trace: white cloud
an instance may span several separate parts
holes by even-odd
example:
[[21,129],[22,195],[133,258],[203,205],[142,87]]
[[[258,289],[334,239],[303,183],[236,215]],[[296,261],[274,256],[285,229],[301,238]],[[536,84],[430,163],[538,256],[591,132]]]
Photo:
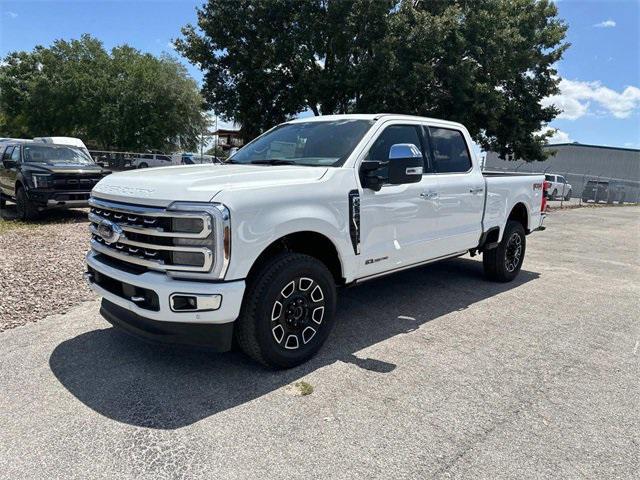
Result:
[[561,130],[557,129],[547,126],[542,129],[539,133],[546,133],[553,130],[553,135],[547,138],[547,144],[569,143],[573,141],[572,140],[569,135],[569,134]]
[[596,104],[600,109],[594,113],[601,114],[610,114],[617,118],[626,118],[640,109],[640,88],[633,86],[628,86],[620,92],[607,87],[596,81],[587,82],[562,79],[559,84],[560,94],[546,98],[541,102],[543,106],[555,105],[563,112],[557,117],[561,119],[575,120],[591,112],[591,104]]
[[12,19],[14,19],[18,17],[18,14],[14,12],[10,11],[6,11],[5,14],[6,15]]
[[593,25],[594,27],[599,28],[612,28],[616,26],[616,22],[614,20],[610,19],[609,19]]

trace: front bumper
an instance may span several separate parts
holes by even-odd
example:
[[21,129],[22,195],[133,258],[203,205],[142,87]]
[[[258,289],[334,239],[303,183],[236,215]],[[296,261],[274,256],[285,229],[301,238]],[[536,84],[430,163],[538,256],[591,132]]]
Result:
[[[149,271],[139,274],[125,271],[107,264],[100,259],[99,255],[91,251],[86,255],[86,263],[90,270],[108,278],[110,287],[103,283],[104,287],[89,279],[89,287],[104,299],[101,312],[108,321],[119,326],[128,325],[133,328],[125,328],[133,333],[148,332],[152,338],[154,331],[167,341],[201,345],[202,342],[178,341],[179,336],[189,337],[185,331],[190,329],[198,336],[210,326],[211,330],[232,331],[232,326],[239,314],[245,288],[244,280],[229,282],[210,282],[176,279],[164,273]],[[217,309],[202,311],[172,311],[169,298],[176,293],[187,295],[220,296],[221,300]],[[152,301],[138,302],[131,300],[140,295],[153,297]],[[110,288],[120,283],[125,286],[122,288]]]
[[28,194],[31,201],[40,207],[45,208],[69,208],[88,207],[88,200],[90,196],[90,191],[68,191],[52,190],[30,189]]
[[158,322],[138,315],[103,298],[101,306],[100,313],[109,323],[137,337],[154,342],[201,347],[220,352],[230,351],[232,344],[234,322],[215,324],[194,324],[175,322]]

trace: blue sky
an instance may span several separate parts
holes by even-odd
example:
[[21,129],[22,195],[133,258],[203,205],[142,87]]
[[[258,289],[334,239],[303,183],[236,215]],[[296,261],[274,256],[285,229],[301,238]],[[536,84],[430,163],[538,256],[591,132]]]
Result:
[[[558,66],[562,91],[560,95],[546,100],[563,108],[565,112],[550,125],[558,130],[553,141],[577,141],[584,143],[640,148],[640,0],[613,1],[556,0],[560,15],[569,25],[568,40],[572,45]],[[84,0],[48,1],[16,1],[0,0],[0,57],[13,50],[30,50],[36,45],[48,45],[57,38],[77,38],[83,33],[89,33],[103,41],[107,48],[126,42],[142,51],[158,54],[164,52],[174,53],[170,44],[171,39],[179,36],[181,25],[196,21],[195,8],[202,1],[182,0],[94,1]],[[202,77],[198,70],[188,64],[189,73],[199,81]]]

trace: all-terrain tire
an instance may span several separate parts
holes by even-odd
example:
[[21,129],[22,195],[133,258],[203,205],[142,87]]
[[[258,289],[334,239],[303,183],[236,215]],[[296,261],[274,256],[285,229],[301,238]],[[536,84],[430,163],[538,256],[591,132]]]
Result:
[[513,280],[518,274],[520,270],[524,259],[526,247],[526,238],[525,231],[521,223],[511,220],[507,222],[502,240],[497,247],[483,252],[483,263],[485,276],[491,280],[501,282],[508,282]]
[[18,187],[16,194],[16,210],[18,219],[27,221],[36,219],[38,215],[38,210],[36,206],[30,201],[23,187]]
[[335,322],[336,289],[333,276],[324,264],[311,256],[294,253],[282,253],[269,260],[254,274],[249,278],[239,318],[236,323],[235,334],[238,345],[250,357],[266,366],[273,368],[291,368],[307,361],[319,350],[331,331]]

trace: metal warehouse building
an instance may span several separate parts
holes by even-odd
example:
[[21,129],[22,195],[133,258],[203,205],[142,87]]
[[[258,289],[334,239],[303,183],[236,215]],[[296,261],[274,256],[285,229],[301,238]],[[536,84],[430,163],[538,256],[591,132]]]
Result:
[[500,159],[496,153],[488,152],[484,165],[484,170],[532,172],[563,175],[572,186],[572,197],[580,198],[587,182],[615,185],[619,189],[625,189],[625,201],[634,202],[640,201],[640,150],[636,149],[591,145],[576,143],[553,144],[543,148],[547,151],[554,151],[555,155],[541,162],[508,161]]

